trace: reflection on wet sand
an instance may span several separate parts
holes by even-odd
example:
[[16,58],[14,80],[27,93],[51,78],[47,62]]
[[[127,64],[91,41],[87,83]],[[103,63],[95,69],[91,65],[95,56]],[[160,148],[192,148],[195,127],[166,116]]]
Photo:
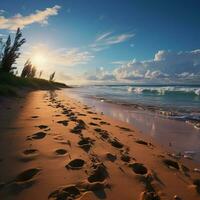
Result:
[[192,157],[200,163],[200,130],[195,128],[190,124],[188,124],[182,121],[168,119],[155,114],[148,111],[142,111],[130,109],[129,107],[100,101],[94,99],[82,97],[74,93],[70,94],[70,95],[75,97],[81,101],[93,107],[96,111],[101,112],[114,118],[134,125],[135,127],[143,133],[152,137],[160,144],[178,153],[181,152],[183,155],[187,151],[195,152]]

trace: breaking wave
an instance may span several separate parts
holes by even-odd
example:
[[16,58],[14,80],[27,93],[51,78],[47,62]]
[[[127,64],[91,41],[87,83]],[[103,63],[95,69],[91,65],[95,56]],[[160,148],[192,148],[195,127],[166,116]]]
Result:
[[140,94],[151,93],[159,95],[173,94],[176,95],[193,95],[200,96],[200,88],[184,87],[177,87],[169,86],[167,87],[128,87],[128,92],[134,92],[136,94]]

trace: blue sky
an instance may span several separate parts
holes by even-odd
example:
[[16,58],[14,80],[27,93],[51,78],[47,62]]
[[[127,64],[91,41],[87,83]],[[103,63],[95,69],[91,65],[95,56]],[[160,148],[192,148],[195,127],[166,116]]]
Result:
[[23,48],[22,55],[18,62],[20,70],[25,60],[30,57],[40,69],[44,69],[44,76],[56,69],[57,79],[77,83],[106,83],[120,83],[124,82],[133,83],[181,82],[188,83],[198,82],[200,75],[200,14],[199,10],[200,6],[200,1],[196,0],[154,0],[150,1],[146,0],[127,0],[119,1],[111,0],[107,1],[87,0],[73,0],[69,1],[61,0],[53,0],[49,1],[33,0],[26,1],[18,0],[9,0],[5,1],[1,0],[0,15],[0,36],[4,38],[8,33],[12,33],[20,26],[27,41]]

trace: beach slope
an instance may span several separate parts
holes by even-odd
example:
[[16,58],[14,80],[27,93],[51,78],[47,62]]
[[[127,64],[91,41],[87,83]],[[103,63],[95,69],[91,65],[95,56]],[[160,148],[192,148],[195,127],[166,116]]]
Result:
[[191,161],[171,155],[150,139],[143,136],[131,125],[110,118],[101,113],[95,113],[94,110],[69,97],[64,96],[62,91],[34,91],[26,94],[24,98],[2,98],[0,104],[0,199],[11,200],[42,200],[49,199],[61,200],[68,199],[91,200],[99,199],[120,200],[143,200],[174,199],[195,200],[200,199],[200,174],[198,170],[200,165]]

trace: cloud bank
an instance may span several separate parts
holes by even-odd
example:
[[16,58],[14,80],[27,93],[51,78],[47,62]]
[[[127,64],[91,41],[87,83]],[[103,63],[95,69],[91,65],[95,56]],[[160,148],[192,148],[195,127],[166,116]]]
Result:
[[[113,71],[109,72],[104,69],[106,68],[100,68],[95,75],[85,77],[89,80],[98,81],[113,81],[117,82],[144,83],[200,83],[200,48],[192,51],[184,51],[178,52],[166,51],[162,50],[157,52],[152,60],[148,60],[138,61],[137,60],[127,61],[127,62],[117,66]],[[117,61],[113,63],[118,63]]]
[[[44,10],[40,10],[34,11],[36,12],[27,16],[23,16],[20,14],[18,14],[10,18],[7,18],[3,16],[0,16],[0,29],[12,30],[10,31],[12,31],[17,29],[18,27],[23,28],[29,25],[34,23],[38,23],[44,25],[44,24],[48,24],[48,18],[51,16],[57,15],[58,13],[58,11],[61,7],[57,5],[55,5],[55,6],[51,8],[47,8]],[[2,14],[1,12],[0,14]]]

